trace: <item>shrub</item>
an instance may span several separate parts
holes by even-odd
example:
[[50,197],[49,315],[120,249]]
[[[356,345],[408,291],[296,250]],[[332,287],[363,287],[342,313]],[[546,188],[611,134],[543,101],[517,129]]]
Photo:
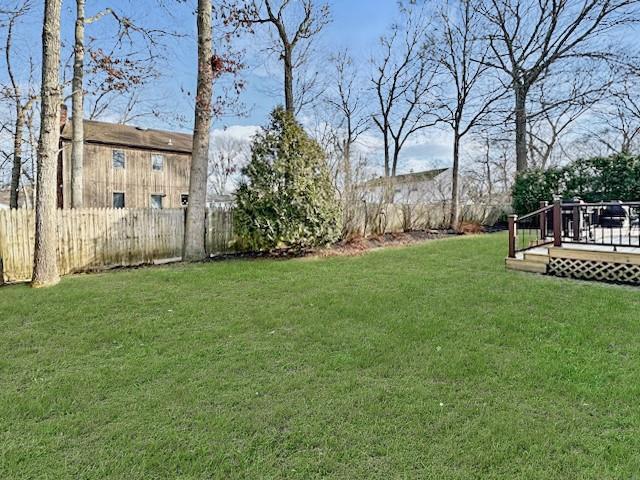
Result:
[[514,211],[518,214],[525,214],[537,210],[541,201],[552,201],[555,194],[559,191],[562,178],[562,171],[555,169],[551,169],[546,171],[539,169],[531,169],[518,175],[514,184],[512,195]]
[[545,171],[532,169],[517,176],[513,189],[513,206],[516,213],[523,214],[538,210],[541,199],[551,202],[556,194],[566,199],[577,197],[588,202],[621,200],[626,201],[633,201],[640,200],[640,157],[619,154],[608,157],[599,157],[577,160],[562,168],[553,168]]
[[640,157],[619,154],[608,157],[598,157],[574,162],[565,167],[566,175],[565,196],[578,197],[589,202],[617,200],[629,201],[640,199]]
[[242,169],[243,180],[236,194],[237,206],[234,218],[237,235],[247,244],[243,247],[259,250],[278,248],[289,248],[300,249],[330,243],[338,239],[340,228],[340,209],[322,149],[314,140],[310,139],[290,113],[278,108],[272,113],[270,124],[255,136],[251,149],[251,159],[248,165]]

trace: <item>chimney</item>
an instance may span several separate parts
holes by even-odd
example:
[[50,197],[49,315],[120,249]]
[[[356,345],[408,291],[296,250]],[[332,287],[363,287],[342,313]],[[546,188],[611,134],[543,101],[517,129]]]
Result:
[[61,102],[60,109],[60,125],[61,129],[64,128],[65,124],[67,123],[68,117],[68,110],[66,104],[62,103]]

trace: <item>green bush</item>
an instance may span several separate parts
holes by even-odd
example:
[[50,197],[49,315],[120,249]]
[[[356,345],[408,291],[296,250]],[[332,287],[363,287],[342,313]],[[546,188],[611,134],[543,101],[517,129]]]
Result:
[[616,200],[627,201],[635,201],[640,200],[640,157],[619,154],[608,157],[597,157],[589,159],[581,159],[573,162],[562,168],[553,168],[545,171],[532,169],[517,176],[513,189],[513,206],[516,213],[523,214],[538,210],[540,200],[553,201],[554,195],[559,195],[565,199],[577,197],[587,202],[610,201]]
[[609,157],[599,157],[573,162],[565,168],[567,178],[565,188],[568,196],[578,197],[588,202],[607,201],[614,200],[631,201],[640,199],[640,157],[621,154]]
[[244,179],[236,194],[237,207],[234,217],[236,232],[246,248],[257,250],[276,248],[288,248],[301,249],[330,243],[338,239],[340,228],[340,209],[323,151],[319,145],[307,135],[291,114],[278,107],[272,114],[270,124],[256,135],[252,145],[250,162],[242,171]]
[[514,211],[518,214],[525,214],[539,209],[540,201],[545,201],[552,202],[554,196],[559,190],[562,179],[562,172],[558,169],[550,169],[545,171],[540,169],[531,169],[517,176],[512,193]]

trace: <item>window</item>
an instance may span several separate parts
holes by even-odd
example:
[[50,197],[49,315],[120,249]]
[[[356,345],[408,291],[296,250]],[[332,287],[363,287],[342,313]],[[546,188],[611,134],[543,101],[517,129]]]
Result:
[[121,150],[112,150],[112,154],[113,168],[125,168],[125,152]]
[[187,194],[181,194],[181,203],[182,207],[187,207],[188,205],[188,201],[189,195]]
[[155,154],[151,156],[152,164],[152,170],[155,171],[161,171],[163,170],[164,162],[164,155]]
[[162,209],[163,207],[163,199],[164,195],[162,194],[152,194],[151,197],[151,208],[154,209]]
[[112,204],[114,208],[118,209],[125,208],[125,194],[122,192],[113,192],[113,200]]

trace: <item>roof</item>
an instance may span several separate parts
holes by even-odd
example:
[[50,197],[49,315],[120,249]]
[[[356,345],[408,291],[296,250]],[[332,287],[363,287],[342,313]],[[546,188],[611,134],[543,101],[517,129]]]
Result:
[[442,168],[438,169],[435,169],[418,172],[414,172],[406,174],[397,175],[394,177],[380,177],[367,181],[362,185],[366,187],[378,187],[383,185],[387,182],[391,182],[395,185],[402,184],[411,184],[433,180],[441,174],[449,170],[449,168]]
[[[92,143],[171,152],[191,154],[192,150],[192,135],[188,134],[144,128],[133,126],[88,120],[84,120],[84,135],[86,143]],[[67,121],[60,135],[62,139],[68,141],[72,140],[72,121]]]

